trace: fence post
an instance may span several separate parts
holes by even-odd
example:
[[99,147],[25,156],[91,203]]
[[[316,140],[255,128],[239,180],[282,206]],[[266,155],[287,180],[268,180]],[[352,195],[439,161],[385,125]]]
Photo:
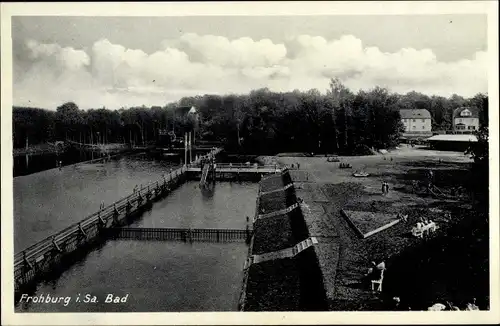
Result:
[[86,237],[86,234],[81,225],[81,223],[78,223],[78,227],[80,235],[80,237]]
[[129,216],[131,211],[132,206],[129,200],[127,200],[126,211],[126,215]]
[[62,252],[62,251],[57,243],[55,239],[55,236],[53,236],[52,239],[52,243],[54,246],[56,251],[58,252]]
[[137,207],[139,208],[142,204],[143,199],[140,193],[139,194],[137,198]]
[[103,229],[105,227],[106,223],[102,218],[100,214],[100,210],[98,213],[98,225],[99,229]]
[[118,220],[119,213],[116,207],[116,204],[114,204],[113,217],[113,223],[117,225],[118,225],[119,221]]
[[27,259],[26,257],[26,253],[24,250],[23,255],[23,261],[25,269],[26,270],[31,270],[33,268],[31,264]]

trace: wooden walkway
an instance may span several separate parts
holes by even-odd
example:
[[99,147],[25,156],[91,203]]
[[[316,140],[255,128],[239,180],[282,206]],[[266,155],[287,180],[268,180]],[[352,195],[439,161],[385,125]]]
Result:
[[[263,173],[261,174],[278,173],[282,170],[276,165],[250,165],[235,163],[236,164],[228,163],[218,163],[214,166],[217,173],[258,173],[256,174]],[[202,168],[196,164],[188,165],[187,170],[189,172],[202,172]]]
[[150,240],[167,241],[182,241],[186,242],[190,241],[211,242],[225,242],[248,241],[252,234],[252,229],[199,229],[177,228],[126,228],[113,228],[109,229],[109,237],[112,239]]

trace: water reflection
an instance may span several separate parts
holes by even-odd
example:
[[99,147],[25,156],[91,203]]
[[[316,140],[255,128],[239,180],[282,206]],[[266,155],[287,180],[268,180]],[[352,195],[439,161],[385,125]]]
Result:
[[[248,248],[244,243],[194,243],[151,241],[109,241],[102,250],[90,253],[83,264],[74,265],[56,280],[39,285],[35,295],[71,297],[73,301],[66,306],[59,304],[19,304],[15,311],[22,312],[175,312],[212,311],[236,311],[241,287],[242,269]],[[116,304],[107,304],[103,301],[109,293],[122,297],[128,295],[127,302]],[[89,294],[98,298],[99,302],[75,302],[75,298],[78,293],[82,295]]]
[[105,163],[86,164],[66,166],[61,169],[52,169],[24,176],[13,178],[14,211],[14,244],[16,252],[84,218],[97,210],[102,202],[109,204],[130,194],[133,188],[159,179],[170,168],[174,167],[169,162],[161,161],[138,161],[133,158],[125,157]]
[[208,185],[208,183],[205,187],[201,186],[199,187],[204,201],[207,201],[213,198],[215,191],[216,186],[212,184]]
[[[129,299],[125,304],[111,305],[102,303],[59,305],[19,305],[18,311],[76,312],[127,311],[141,312],[162,311],[236,311],[243,276],[242,271],[248,248],[246,243],[227,243],[117,240],[108,242],[99,249],[91,252],[82,260],[63,273],[55,280],[42,284],[37,288],[36,295],[45,294],[56,296],[71,296],[75,293],[90,293],[104,299],[109,292],[122,296],[130,293]],[[151,210],[147,212],[131,226],[140,227],[233,228],[244,229],[247,225],[246,217],[255,214],[255,200],[258,189],[255,183],[218,183],[211,189],[212,197],[206,197],[195,180],[184,184],[173,192],[164,200],[154,203]]]
[[[246,243],[198,243],[139,241],[108,241],[71,266],[68,270],[55,273],[52,279],[38,286],[33,295],[74,296],[78,293],[89,293],[103,299],[109,293],[121,296],[129,294],[129,299],[125,304],[115,305],[99,303],[60,305],[21,304],[15,309],[20,312],[75,312],[128,311],[140,312],[163,311],[236,311],[242,278],[242,269],[248,248]],[[118,160],[104,163],[69,166],[14,178],[14,214],[15,252],[81,219],[98,208],[101,201],[110,203],[131,193],[135,186],[158,180],[173,166],[167,162],[143,158],[125,157]],[[241,229],[246,227],[246,216],[253,216],[258,185],[253,183],[217,183],[205,189],[200,189],[198,181],[191,181],[173,191],[167,198],[158,202],[131,226],[206,228],[234,228]]]

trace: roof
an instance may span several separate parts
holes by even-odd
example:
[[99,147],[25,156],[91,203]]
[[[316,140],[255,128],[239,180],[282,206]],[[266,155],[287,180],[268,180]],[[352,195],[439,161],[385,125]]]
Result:
[[401,119],[430,119],[431,117],[430,113],[428,110],[424,109],[404,109],[400,110]]
[[455,109],[453,113],[453,118],[458,117],[459,117],[461,112],[466,109],[468,109],[471,113],[473,115],[467,117],[470,118],[478,118],[479,116],[479,110],[475,107],[462,107]]
[[176,114],[186,115],[192,113],[197,113],[196,108],[193,106],[180,106],[176,108],[175,109]]
[[476,136],[475,135],[467,134],[448,134],[444,135],[436,135],[431,137],[426,140],[431,141],[446,141],[471,142],[476,142],[478,141]]

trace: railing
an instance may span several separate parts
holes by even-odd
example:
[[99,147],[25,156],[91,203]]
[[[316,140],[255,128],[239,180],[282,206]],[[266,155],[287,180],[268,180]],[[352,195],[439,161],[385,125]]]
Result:
[[[230,170],[234,169],[235,171],[238,170],[244,169],[251,170],[273,170],[279,172],[281,172],[280,166],[276,164],[274,165],[260,165],[256,164],[234,163],[216,163],[215,166],[216,170],[224,169],[225,170]],[[188,164],[188,168],[201,168],[199,164],[195,163],[191,164]]]
[[153,240],[194,241],[204,241],[225,242],[240,241],[242,240],[247,241],[252,233],[252,229],[199,229],[177,228],[113,228],[108,229],[110,238],[115,239]]
[[14,255],[14,276],[16,283],[16,291],[20,284],[27,282],[27,279],[31,280],[39,270],[43,270],[44,266],[50,259],[54,257],[54,253],[61,252],[69,253],[73,251],[88,240],[96,237],[101,229],[106,228],[111,217],[115,224],[121,223],[118,219],[123,212],[132,212],[132,208],[136,211],[146,204],[170,191],[170,187],[179,181],[186,171],[186,166],[182,166],[166,175],[160,180],[152,182],[144,186],[125,197],[75,223],[19,252]]
[[159,181],[155,181],[143,186],[135,192],[90,215],[84,219],[65,228],[54,235],[46,238],[18,253],[14,257],[15,270],[26,260],[36,259],[40,255],[42,255],[48,251],[53,249],[55,244],[64,242],[68,238],[80,233],[84,230],[96,224],[101,220],[101,222],[106,222],[115,213],[115,209],[119,213],[129,204],[133,205],[139,201],[143,200],[162,183],[168,185],[169,183],[174,181],[185,172],[185,167],[181,167],[171,172],[168,176],[168,183],[166,177]]

